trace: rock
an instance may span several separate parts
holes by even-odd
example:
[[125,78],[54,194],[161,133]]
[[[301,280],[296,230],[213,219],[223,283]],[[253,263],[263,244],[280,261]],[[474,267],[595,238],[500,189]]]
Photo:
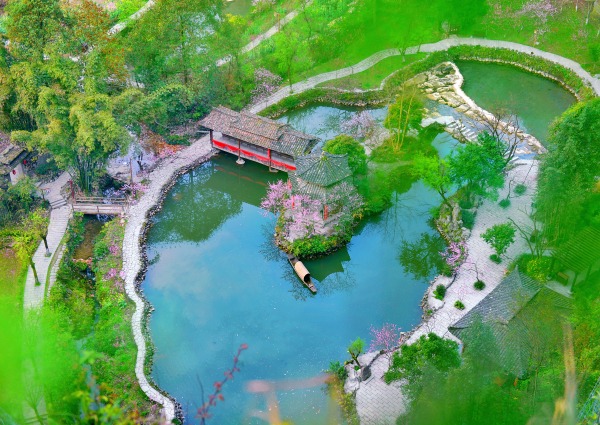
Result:
[[468,105],[464,104],[462,104],[456,108],[456,111],[460,113],[464,113],[468,111],[471,108]]
[[416,75],[418,76],[413,77],[413,82],[418,85],[425,83],[427,80],[427,75],[423,73],[421,74]]

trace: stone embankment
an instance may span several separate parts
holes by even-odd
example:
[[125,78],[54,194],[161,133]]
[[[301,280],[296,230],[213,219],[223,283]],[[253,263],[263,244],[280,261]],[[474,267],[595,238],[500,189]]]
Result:
[[145,319],[150,307],[141,294],[140,284],[146,269],[145,244],[146,231],[150,217],[159,210],[166,193],[175,183],[179,176],[209,159],[213,153],[208,136],[196,141],[190,146],[163,160],[146,176],[149,182],[146,190],[140,200],[130,208],[123,245],[123,269],[125,273],[125,287],[127,295],[134,301],[136,308],[132,318],[132,325],[135,341],[138,349],[135,372],[140,385],[142,389],[150,399],[162,405],[165,418],[169,422],[180,415],[176,402],[155,388],[149,381],[145,373],[145,366],[147,351],[147,339],[145,324]]
[[[522,154],[539,154],[546,151],[543,145],[534,137],[520,130],[515,124],[502,121],[502,114],[495,115],[479,107],[462,89],[464,78],[455,64],[451,62],[444,62],[429,70],[414,77],[407,83],[414,83],[425,93],[428,98],[451,107],[471,121],[471,127],[478,127],[483,130],[500,132],[507,141],[515,140],[519,145]],[[446,127],[447,131],[459,139],[465,138],[460,126]]]

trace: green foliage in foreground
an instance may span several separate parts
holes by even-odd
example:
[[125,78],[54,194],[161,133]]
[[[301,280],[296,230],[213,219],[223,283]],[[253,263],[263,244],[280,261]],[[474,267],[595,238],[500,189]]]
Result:
[[600,98],[588,102],[575,104],[557,120],[551,129],[548,142],[549,152],[544,156],[540,169],[538,192],[536,199],[538,211],[537,215],[545,224],[544,232],[550,244],[563,244],[585,227],[591,225],[596,226],[600,225],[600,193],[598,189],[598,177],[600,173]]
[[395,352],[392,358],[391,368],[384,375],[384,380],[388,383],[401,379],[407,379],[411,384],[409,388],[411,394],[415,394],[422,384],[421,379],[425,371],[431,368],[441,373],[446,373],[451,369],[460,366],[460,358],[458,350],[458,344],[451,340],[444,339],[433,333],[427,335],[422,335],[416,343],[409,345],[402,345],[400,353]]

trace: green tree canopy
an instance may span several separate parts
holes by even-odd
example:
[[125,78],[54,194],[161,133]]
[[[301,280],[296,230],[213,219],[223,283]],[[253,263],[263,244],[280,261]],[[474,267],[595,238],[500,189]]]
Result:
[[495,200],[498,196],[498,191],[504,184],[504,173],[505,163],[501,146],[491,135],[485,133],[479,135],[477,143],[467,143],[465,146],[458,149],[448,158],[448,163],[450,170],[450,177],[454,183],[460,186],[466,186],[467,190],[471,193],[490,198]]
[[450,170],[447,162],[437,156],[429,156],[419,155],[414,158],[412,170],[415,177],[422,180],[424,184],[437,192],[441,197],[444,203],[449,206],[448,193],[451,187],[452,183],[450,176]]
[[558,119],[551,129],[548,144],[548,153],[544,155],[540,169],[537,199],[538,217],[545,222],[550,241],[555,243],[565,240],[579,231],[583,225],[600,222],[600,201],[598,191],[598,176],[600,176],[600,99],[597,98],[587,102],[575,104]]
[[367,170],[367,158],[363,147],[360,143],[350,136],[342,134],[326,142],[322,149],[325,151],[333,154],[348,155],[348,164],[354,175],[361,174],[366,174]]

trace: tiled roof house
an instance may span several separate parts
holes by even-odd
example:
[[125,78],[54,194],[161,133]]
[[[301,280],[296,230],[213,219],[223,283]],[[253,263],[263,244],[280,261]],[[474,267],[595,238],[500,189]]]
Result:
[[[453,325],[449,327],[450,332],[462,341],[469,333],[469,329],[477,323],[482,323],[488,326],[494,337],[498,352],[498,357],[503,368],[507,371],[519,376],[528,369],[530,360],[537,338],[537,329],[540,312],[550,310],[554,319],[567,314],[571,308],[571,299],[543,285],[515,269],[512,273],[503,279],[501,283],[470,311]],[[544,325],[552,326],[550,320]]]

